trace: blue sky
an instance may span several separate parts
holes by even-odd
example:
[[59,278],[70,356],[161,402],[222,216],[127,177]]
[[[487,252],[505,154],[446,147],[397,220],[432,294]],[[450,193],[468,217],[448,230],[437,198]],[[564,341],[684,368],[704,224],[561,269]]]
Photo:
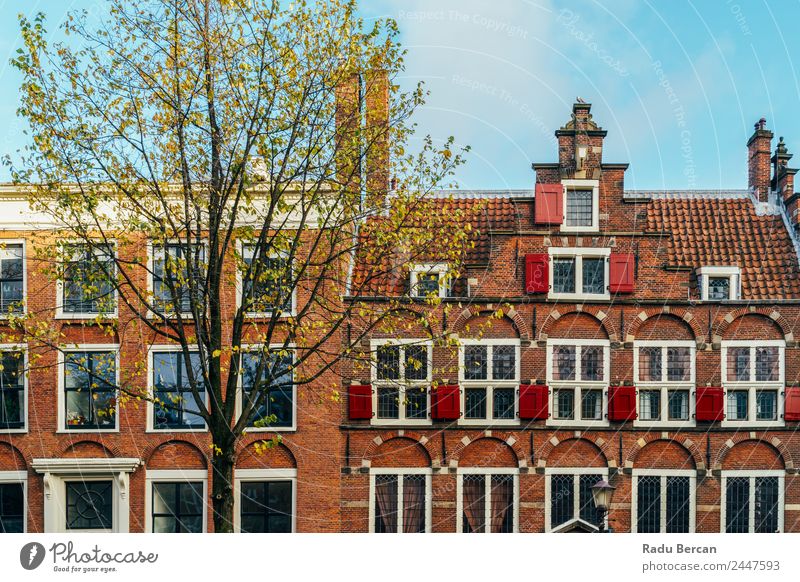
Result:
[[[563,2],[552,0],[362,0],[364,18],[391,17],[398,20],[408,54],[403,86],[423,80],[432,94],[417,118],[421,131],[439,140],[454,134],[459,144],[469,144],[473,150],[457,177],[460,188],[530,188],[535,178],[529,163],[555,161],[557,152],[552,132],[567,121],[576,95],[593,104],[594,119],[608,131],[603,160],[630,163],[625,188],[746,188],[746,142],[758,118],[764,116],[777,136],[784,135],[790,151],[800,151],[800,63],[795,65],[793,55],[800,55],[800,40],[795,30],[800,17],[799,0],[772,1],[760,0],[671,1],[635,0]],[[23,143],[22,126],[16,119],[18,75],[6,64],[20,43],[14,14],[46,11],[52,26],[71,8],[98,8],[102,0],[0,0],[5,17],[0,26],[0,153],[12,152]],[[8,179],[2,169],[0,180]]]

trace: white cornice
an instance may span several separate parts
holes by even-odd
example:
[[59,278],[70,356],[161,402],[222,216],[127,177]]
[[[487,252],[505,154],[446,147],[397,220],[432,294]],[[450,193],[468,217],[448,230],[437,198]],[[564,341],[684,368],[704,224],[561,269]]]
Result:
[[31,466],[37,473],[70,474],[78,474],[82,475],[106,473],[133,472],[142,462],[137,458],[42,458],[32,460]]

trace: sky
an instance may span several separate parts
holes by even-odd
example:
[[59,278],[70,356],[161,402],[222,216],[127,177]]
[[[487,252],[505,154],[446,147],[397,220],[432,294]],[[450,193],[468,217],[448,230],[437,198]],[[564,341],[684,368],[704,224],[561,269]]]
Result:
[[[630,162],[625,189],[725,189],[747,187],[746,143],[758,118],[764,117],[776,136],[784,136],[790,152],[800,151],[800,65],[793,55],[800,55],[800,38],[795,31],[800,18],[800,0],[666,0],[564,1],[551,0],[361,0],[361,12],[366,20],[391,17],[398,22],[406,54],[406,70],[398,82],[406,89],[423,80],[431,95],[416,116],[420,135],[429,134],[440,143],[452,134],[458,144],[472,147],[466,163],[455,177],[461,189],[531,188],[535,179],[530,163],[557,161],[554,131],[568,121],[576,96],[592,104],[593,119],[608,131],[603,154],[604,162]],[[46,12],[51,34],[58,34],[55,26],[69,9],[97,10],[103,0],[0,0],[0,10],[7,16],[0,23],[0,155],[11,154],[25,143],[24,126],[17,118],[19,76],[7,63],[21,43],[14,14]],[[0,180],[8,180],[6,169],[0,169]]]

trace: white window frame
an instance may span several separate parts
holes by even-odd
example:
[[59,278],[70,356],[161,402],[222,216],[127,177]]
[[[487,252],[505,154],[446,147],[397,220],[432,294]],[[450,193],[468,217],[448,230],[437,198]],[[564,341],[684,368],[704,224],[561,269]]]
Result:
[[376,475],[398,475],[398,486],[397,533],[403,533],[403,477],[414,475],[423,475],[425,479],[425,533],[430,533],[432,529],[432,469],[428,468],[370,468],[369,498],[369,533],[375,533],[376,503],[375,499]]
[[23,374],[23,381],[24,415],[24,426],[20,428],[6,429],[0,429],[0,434],[24,434],[28,432],[29,422],[29,388],[28,351],[27,344],[23,343],[11,343],[7,344],[0,344],[0,353],[5,352],[22,352],[24,376]]
[[[610,248],[559,247],[549,247],[548,251],[549,259],[549,274],[550,288],[548,294],[548,299],[576,300],[610,300],[611,296],[609,291],[610,271],[609,259],[611,252]],[[602,259],[604,263],[604,292],[601,294],[583,293],[583,262],[584,258],[591,259]],[[562,293],[554,291],[554,263],[556,259],[575,259],[575,293]]]
[[[236,268],[236,305],[237,309],[242,307],[244,284],[243,273],[242,269]],[[291,291],[291,308],[289,312],[280,310],[277,317],[284,319],[296,315],[297,309],[297,290],[294,285]],[[274,311],[253,312],[247,311],[243,314],[248,318],[255,319],[268,319],[272,317]],[[254,246],[254,243],[239,240],[237,243],[237,251],[244,260],[245,247],[249,246]],[[280,253],[272,253],[269,257],[279,257]]]
[[[105,312],[65,312],[63,309],[63,303],[64,281],[60,276],[56,282],[56,310],[54,318],[58,320],[82,320],[98,318],[110,319],[114,319],[118,318],[119,304],[119,299],[117,289],[113,288],[114,302],[114,307],[113,311]],[[116,272],[117,248],[116,239],[108,239],[107,243],[113,247],[114,268]],[[76,245],[89,245],[84,241],[75,241],[70,240],[62,242],[65,246]]]
[[[111,532],[129,533],[130,505],[130,493],[129,476],[142,462],[137,458],[46,458],[33,460],[31,466],[35,471],[43,475],[44,497],[44,532],[49,533],[66,533],[83,531],[66,529],[66,481],[112,481],[112,527]],[[101,530],[82,530],[99,533]]]
[[[375,412],[371,420],[371,425],[430,425],[432,421],[430,410],[431,404],[431,396],[430,391],[432,380],[433,352],[433,345],[430,340],[418,339],[378,339],[371,341],[371,352],[375,358],[374,365],[371,365],[372,401],[372,408]],[[384,345],[393,345],[400,346],[400,379],[395,381],[391,380],[377,380],[377,348]],[[417,345],[426,347],[428,360],[426,380],[405,381],[405,345]],[[426,388],[427,409],[428,413],[426,419],[407,419],[405,412],[405,389],[410,388],[422,388]],[[378,392],[380,387],[397,386],[400,399],[398,419],[379,418],[377,414],[378,410]]]
[[785,527],[785,471],[779,470],[722,470],[721,475],[720,508],[720,533],[726,533],[727,517],[727,478],[732,477],[748,477],[750,481],[749,486],[749,508],[748,523],[749,533],[753,533],[755,522],[755,477],[778,477],[778,531],[783,534]]
[[[724,410],[726,417],[721,421],[721,426],[736,427],[770,427],[784,426],[785,374],[785,340],[759,340],[755,342],[751,340],[729,340],[721,342],[721,371],[722,385],[724,389]],[[756,347],[778,347],[779,376],[777,381],[755,381],[756,364],[755,351]],[[734,347],[746,347],[750,349],[750,381],[731,381],[727,380],[728,360],[728,349]],[[748,420],[731,420],[727,419],[728,403],[728,391],[748,391]],[[757,420],[757,408],[756,393],[762,390],[771,390],[777,393],[777,408],[775,420]]]
[[[702,301],[711,301],[716,302],[733,301],[741,299],[741,269],[737,266],[704,266],[697,269],[697,275],[699,279],[700,295]],[[729,279],[729,287],[730,295],[728,299],[709,299],[708,295],[709,285],[709,278],[727,278]]]
[[[157,297],[155,297],[154,276],[154,268],[155,258],[154,253],[156,248],[163,248],[170,245],[182,245],[187,244],[184,240],[173,239],[162,244],[148,240],[147,247],[147,288],[149,295],[149,308],[146,308],[146,317],[153,319],[159,319],[163,318],[170,319],[175,318],[179,316],[183,319],[189,319],[193,318],[192,312],[160,312],[156,310]],[[193,245],[198,244],[203,247],[205,256],[206,264],[208,260],[208,244],[204,241],[199,243],[188,243]]]
[[[660,420],[644,420],[639,413],[634,421],[634,426],[683,427],[695,426],[696,399],[691,396],[696,389],[696,343],[691,340],[636,340],[634,344],[634,358],[633,362],[634,374],[634,384],[636,388],[636,405],[637,413],[641,412],[640,390],[660,390]],[[639,381],[639,362],[640,348],[655,347],[661,348],[662,366],[662,377],[660,381]],[[667,358],[667,350],[673,347],[679,347],[690,348],[690,379],[683,381],[668,381]],[[688,420],[669,420],[669,413],[668,393],[674,390],[683,390],[688,391]]]
[[[265,432],[293,432],[297,430],[297,384],[293,381],[292,388],[292,424],[287,427],[248,427],[244,430],[248,433]],[[240,368],[240,374],[237,383],[236,417],[239,418],[242,412],[244,399],[243,374]],[[291,351],[293,360],[292,374],[293,380],[296,368],[294,363],[296,360],[296,347],[293,342],[287,346],[280,344],[270,344],[269,350],[282,350]],[[250,350],[257,350],[262,348],[263,344],[242,344],[241,349],[242,356]]]
[[694,533],[696,526],[696,507],[697,471],[689,469],[633,469],[631,491],[631,533],[637,533],[638,523],[638,483],[639,477],[648,476],[655,476],[661,478],[660,515],[660,534],[666,533],[667,509],[666,481],[668,477],[689,477],[689,533]]
[[[459,382],[463,395],[461,399],[461,417],[458,424],[467,425],[513,425],[519,423],[519,398],[521,345],[519,339],[461,339],[459,349]],[[507,380],[496,380],[492,379],[493,361],[493,345],[515,346],[515,375],[513,379]],[[487,380],[465,380],[465,346],[487,346]],[[515,389],[514,404],[514,419],[493,419],[493,392],[495,387],[500,388],[511,388]],[[466,419],[466,391],[470,388],[486,388],[486,403],[487,417],[482,419]]]
[[410,296],[419,299],[423,299],[427,297],[426,295],[419,295],[417,287],[418,279],[419,275],[424,274],[437,274],[439,277],[439,298],[446,298],[448,295],[449,282],[446,277],[449,271],[449,265],[446,263],[422,263],[411,265],[409,276],[410,284]]
[[115,426],[113,429],[66,429],[66,383],[65,374],[66,354],[80,352],[113,352],[115,359],[115,384],[119,389],[120,379],[120,344],[71,344],[61,348],[58,352],[57,358],[58,372],[58,409],[57,414],[58,424],[56,433],[65,434],[100,433],[116,433],[120,432],[119,409],[120,394],[116,394]]
[[168,469],[164,470],[147,470],[145,481],[145,533],[153,533],[153,520],[152,516],[153,506],[153,484],[160,482],[202,482],[202,498],[203,504],[202,527],[202,533],[206,533],[208,528],[208,505],[209,501],[208,492],[208,471],[205,469],[188,469],[184,470],[180,469]]
[[289,482],[291,486],[291,533],[296,532],[297,469],[236,469],[234,476],[234,530],[237,534],[241,532],[241,484],[244,482]]
[[[546,467],[545,472],[545,532],[558,532],[570,529],[574,524],[579,523],[583,524],[593,531],[597,531],[598,528],[592,524],[586,522],[580,518],[579,481],[581,475],[598,475],[598,480],[603,479],[607,480],[609,471],[607,467],[589,467],[585,468],[577,467]],[[553,475],[571,475],[574,477],[573,482],[573,518],[554,528],[551,527],[552,515],[552,501],[551,497],[552,489],[552,479]],[[606,527],[608,526],[608,513],[605,517]]]
[[23,500],[23,528],[22,533],[27,533],[28,507],[28,476],[27,471],[0,471],[0,484],[22,484]]
[[[154,404],[152,401],[155,386],[153,381],[154,365],[153,354],[158,353],[181,352],[181,347],[177,345],[167,344],[150,345],[147,355],[147,368],[148,372],[147,383],[147,393],[149,397],[147,401],[147,414],[146,433],[164,434],[167,433],[195,433],[208,431],[207,423],[201,428],[171,428],[159,429],[155,428],[153,420],[154,410]],[[208,410],[210,399],[209,390],[206,386],[205,395],[205,401],[206,409]],[[189,352],[198,351],[198,347],[195,344],[188,346]]]
[[457,516],[456,533],[463,533],[463,480],[465,475],[484,475],[486,479],[485,499],[489,501],[485,503],[485,529],[484,534],[491,534],[491,498],[490,494],[491,488],[491,475],[513,475],[513,493],[512,505],[513,515],[513,524],[512,533],[519,533],[519,469],[515,468],[493,467],[477,467],[473,468],[457,468],[456,514]]
[[[27,266],[27,243],[25,239],[16,238],[12,239],[0,239],[0,251],[5,250],[9,246],[21,245],[22,253],[22,280],[23,286],[22,311],[18,313],[14,313],[12,316],[19,316],[27,314],[27,302],[28,294],[27,277],[28,273]],[[0,310],[0,320],[5,320],[9,319],[9,315],[6,311]]]
[[[608,389],[610,373],[610,341],[606,339],[576,339],[548,338],[546,356],[546,375],[549,388],[549,404],[550,415],[546,422],[548,426],[609,426],[608,413]],[[603,348],[603,364],[604,368],[602,381],[583,381],[579,379],[581,372],[580,352],[583,346],[598,346]],[[576,346],[576,361],[575,366],[576,380],[553,380],[553,349],[557,346]],[[582,420],[580,416],[583,389],[592,390],[600,390],[602,394],[602,408],[600,420]],[[573,419],[556,419],[555,401],[557,389],[571,389],[575,390]]]
[[[595,232],[599,232],[600,228],[599,221],[599,180],[583,179],[568,179],[561,182],[563,189],[563,213],[564,221],[560,227],[561,232],[584,232],[588,233]],[[592,191],[593,216],[591,226],[583,226],[567,225],[567,193],[569,189]]]

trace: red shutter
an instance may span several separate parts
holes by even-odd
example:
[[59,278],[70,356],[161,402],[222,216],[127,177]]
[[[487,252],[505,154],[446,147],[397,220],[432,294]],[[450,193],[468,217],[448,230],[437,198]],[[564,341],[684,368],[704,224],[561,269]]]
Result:
[[431,415],[434,420],[457,420],[460,416],[460,391],[458,385],[443,385],[432,389],[431,398]]
[[608,418],[612,421],[625,421],[637,419],[636,406],[636,388],[633,386],[609,386]]
[[696,412],[695,416],[697,421],[710,422],[719,421],[724,419],[724,393],[722,387],[697,387],[696,394]]
[[519,395],[519,417],[524,420],[539,419],[547,419],[549,415],[548,410],[549,391],[547,385],[521,385]]
[[535,195],[535,213],[534,220],[536,224],[562,224],[563,220],[563,188],[561,184],[536,184]]
[[546,293],[549,291],[549,258],[548,254],[530,254],[526,256],[526,268],[525,272],[526,280],[526,290],[527,294]]
[[609,274],[609,291],[612,293],[632,293],[634,290],[634,281],[635,259],[634,254],[622,253],[611,253],[610,257]]
[[784,419],[788,421],[800,421],[800,387],[786,387],[785,394]]
[[373,415],[372,408],[372,389],[371,385],[351,385],[348,392],[349,400],[349,418],[352,420],[358,420],[371,419]]

